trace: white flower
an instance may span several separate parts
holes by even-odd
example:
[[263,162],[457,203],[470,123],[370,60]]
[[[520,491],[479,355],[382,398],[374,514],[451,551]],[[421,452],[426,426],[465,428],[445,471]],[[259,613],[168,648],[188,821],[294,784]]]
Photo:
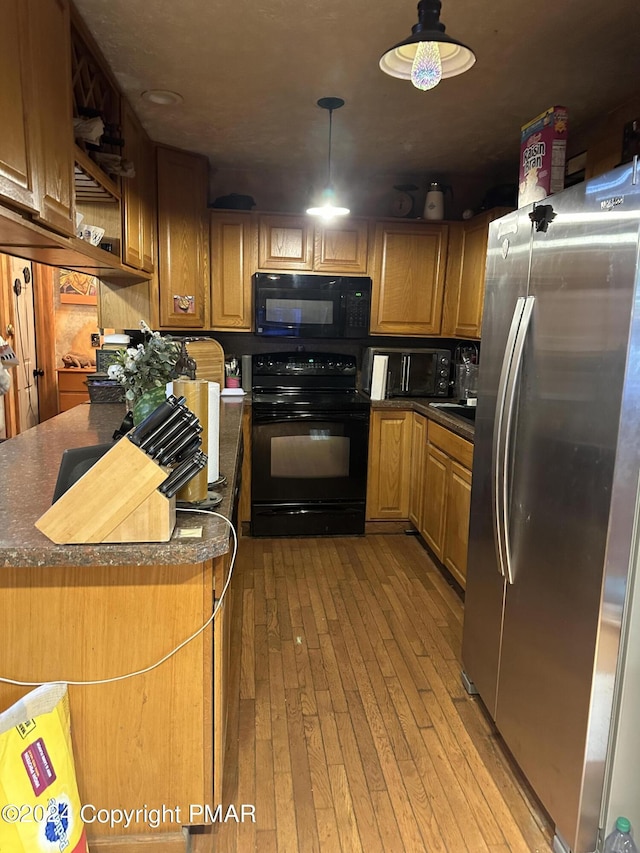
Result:
[[164,337],[158,332],[152,332],[143,320],[140,326],[146,337],[144,343],[118,350],[114,355],[114,361],[108,368],[109,377],[119,382],[125,389],[125,395],[128,400],[136,400],[146,391],[156,387],[162,387],[172,378],[179,353],[179,345],[169,337]]

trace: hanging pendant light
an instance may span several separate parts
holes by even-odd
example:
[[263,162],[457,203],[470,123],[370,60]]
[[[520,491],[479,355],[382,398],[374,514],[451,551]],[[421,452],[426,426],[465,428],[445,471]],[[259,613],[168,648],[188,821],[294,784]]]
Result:
[[409,79],[415,87],[424,90],[432,89],[444,78],[459,75],[472,67],[476,60],[473,50],[445,33],[445,27],[439,20],[441,5],[440,0],[420,0],[417,6],[418,12],[418,23],[412,27],[411,35],[385,52],[380,59],[379,66],[388,75],[402,79]]
[[332,133],[332,115],[333,111],[342,107],[345,103],[343,99],[334,97],[326,97],[318,100],[317,105],[321,108],[329,111],[329,135],[328,158],[328,177],[326,186],[321,195],[320,201],[319,205],[308,208],[306,212],[310,215],[319,216],[325,219],[331,219],[336,216],[341,216],[349,214],[349,208],[344,207],[337,204],[334,190],[332,184],[331,161]]

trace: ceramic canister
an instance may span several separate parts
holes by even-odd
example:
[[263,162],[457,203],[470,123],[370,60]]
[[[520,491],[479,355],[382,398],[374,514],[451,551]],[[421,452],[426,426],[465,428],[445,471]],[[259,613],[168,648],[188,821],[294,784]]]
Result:
[[438,183],[432,182],[427,193],[423,217],[427,220],[438,221],[444,219],[444,195],[443,190]]

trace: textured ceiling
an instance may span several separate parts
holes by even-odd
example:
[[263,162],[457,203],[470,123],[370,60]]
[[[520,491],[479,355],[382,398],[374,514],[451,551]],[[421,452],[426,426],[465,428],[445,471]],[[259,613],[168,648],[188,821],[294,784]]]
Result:
[[[466,74],[445,80],[432,92],[419,92],[408,82],[387,77],[377,68],[380,54],[407,36],[417,17],[413,0],[323,0],[319,4],[301,0],[124,0],[74,0],[77,7],[152,139],[208,155],[213,170],[317,173],[326,170],[328,114],[315,105],[320,96],[339,96],[347,102],[333,119],[333,164],[337,179],[344,175],[498,173],[518,162],[520,126],[551,105],[560,104],[568,107],[570,133],[640,92],[640,3],[636,0],[619,0],[603,7],[601,0],[443,0],[441,19],[450,34],[475,49],[477,64]],[[185,100],[178,106],[162,107],[140,100],[141,91],[154,88],[178,91]]]

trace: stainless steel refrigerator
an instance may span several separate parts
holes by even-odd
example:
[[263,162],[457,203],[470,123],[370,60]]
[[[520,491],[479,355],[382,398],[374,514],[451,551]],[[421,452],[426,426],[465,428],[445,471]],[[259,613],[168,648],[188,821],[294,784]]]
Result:
[[595,850],[618,810],[630,819],[640,837],[640,632],[631,620],[638,541],[640,446],[640,282],[639,278],[640,170],[636,164],[622,167],[497,220],[490,225],[478,392],[463,647],[463,675],[471,692],[478,690],[502,737],[556,825],[555,847],[580,853]]

